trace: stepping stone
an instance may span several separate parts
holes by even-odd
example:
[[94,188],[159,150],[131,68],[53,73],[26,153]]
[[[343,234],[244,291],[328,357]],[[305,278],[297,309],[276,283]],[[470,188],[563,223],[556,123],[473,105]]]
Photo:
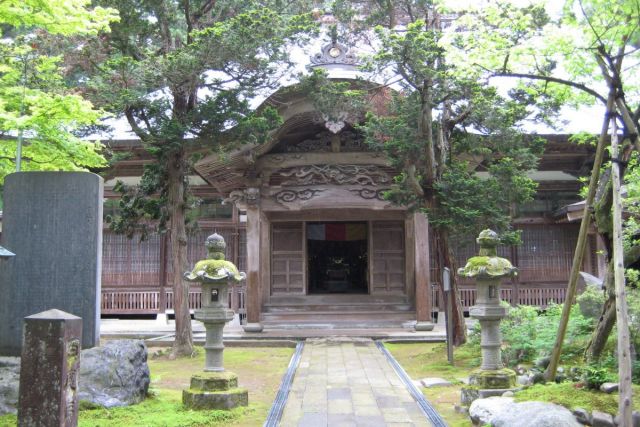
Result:
[[611,393],[616,392],[619,390],[619,385],[618,383],[608,382],[604,382],[600,387],[600,391],[607,393]]
[[453,385],[448,381],[442,378],[432,377],[434,378],[424,378],[420,380],[421,383],[423,387],[427,388],[439,386],[448,386]]

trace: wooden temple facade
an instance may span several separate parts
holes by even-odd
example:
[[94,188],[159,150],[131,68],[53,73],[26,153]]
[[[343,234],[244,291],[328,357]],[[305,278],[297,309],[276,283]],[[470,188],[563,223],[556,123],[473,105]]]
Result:
[[[198,221],[200,228],[189,239],[189,259],[191,263],[205,256],[203,243],[207,235],[215,231],[227,240],[227,257],[247,273],[247,282],[232,289],[232,307],[246,316],[246,330],[258,331],[269,325],[358,324],[369,326],[432,321],[432,313],[442,307],[438,290],[442,263],[428,250],[432,245],[427,218],[386,202],[381,194],[390,187],[395,173],[382,153],[370,151],[355,128],[347,121],[339,123],[326,122],[303,93],[290,90],[273,95],[265,103],[277,107],[284,121],[271,140],[263,145],[246,146],[222,158],[213,155],[198,162],[192,184],[195,194],[209,202]],[[557,210],[563,206],[577,201],[578,175],[589,169],[590,148],[569,143],[566,136],[550,135],[539,169],[532,174],[540,184],[537,201],[521,209],[513,226],[522,230],[523,245],[502,250],[521,273],[504,287],[502,298],[512,303],[545,306],[551,301],[563,302],[579,225],[567,221]],[[157,313],[172,309],[171,283],[167,283],[167,237],[154,235],[146,243],[116,235],[105,229],[103,258],[102,309],[104,314]],[[144,159],[120,163],[112,173],[120,179],[139,177]],[[592,237],[583,270],[597,276],[601,270],[596,254],[598,242]],[[461,295],[464,306],[470,308],[476,298],[472,283],[462,281]],[[456,254],[459,265],[476,252],[474,245],[460,246]],[[199,290],[194,287],[190,303],[193,308],[199,307]],[[120,150],[136,150],[131,144],[121,140]]]

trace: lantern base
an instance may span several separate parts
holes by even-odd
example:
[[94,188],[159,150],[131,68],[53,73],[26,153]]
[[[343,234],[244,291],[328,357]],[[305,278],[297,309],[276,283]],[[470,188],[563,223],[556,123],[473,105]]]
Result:
[[504,369],[490,370],[477,369],[473,371],[469,377],[469,386],[463,387],[461,391],[461,404],[468,406],[475,400],[481,398],[485,398],[493,396],[499,396],[508,391],[516,391],[520,389],[516,385],[516,374],[512,369],[502,368]]
[[191,381],[190,388],[183,391],[182,402],[188,409],[205,410],[217,409],[228,410],[240,406],[248,406],[248,390],[243,388],[238,387],[237,375],[228,371],[222,372],[209,372],[193,375]]

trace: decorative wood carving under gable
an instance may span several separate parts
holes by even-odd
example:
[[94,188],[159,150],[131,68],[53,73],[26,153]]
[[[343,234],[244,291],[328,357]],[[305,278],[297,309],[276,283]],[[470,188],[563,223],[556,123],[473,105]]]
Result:
[[310,138],[306,138],[300,141],[292,142],[285,140],[278,143],[270,153],[319,152],[352,152],[371,151],[360,134],[354,130],[344,130],[336,135],[329,131],[322,131]]
[[279,171],[279,175],[284,178],[281,185],[288,186],[325,185],[329,184],[338,185],[354,184],[361,185],[389,185],[391,182],[391,178],[383,168],[373,165],[341,165],[327,164],[325,165],[312,165],[290,168]]

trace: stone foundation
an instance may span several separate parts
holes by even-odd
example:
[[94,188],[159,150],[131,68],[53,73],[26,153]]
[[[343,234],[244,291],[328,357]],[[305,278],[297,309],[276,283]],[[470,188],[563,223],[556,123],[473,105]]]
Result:
[[183,391],[183,403],[188,409],[205,410],[217,409],[228,410],[240,406],[248,406],[248,390],[243,388],[238,387],[237,375],[228,371],[222,372],[208,372],[194,375],[191,379],[190,389]]
[[516,386],[516,373],[510,369],[504,368],[496,370],[488,370],[478,369],[473,371],[469,378],[469,386],[461,388],[461,404],[467,406],[477,399],[495,396],[501,396],[506,392],[519,390]]

